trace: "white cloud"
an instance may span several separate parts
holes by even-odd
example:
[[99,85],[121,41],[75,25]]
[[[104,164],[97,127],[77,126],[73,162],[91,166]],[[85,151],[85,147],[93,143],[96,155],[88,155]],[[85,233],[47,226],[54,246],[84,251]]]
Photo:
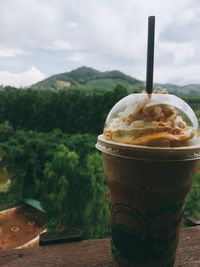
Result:
[[28,86],[35,83],[40,81],[44,79],[46,76],[40,71],[35,67],[32,67],[20,73],[12,73],[8,71],[0,71],[0,84],[3,85],[8,85],[17,87],[24,86]]
[[69,60],[77,62],[82,62],[83,60],[83,55],[82,55],[79,53],[73,53],[69,58]]
[[180,66],[175,69],[168,67],[162,67],[158,68],[155,72],[155,81],[161,83],[172,83],[180,85],[182,85],[194,83],[200,83],[200,65],[183,65],[181,66]]
[[23,50],[21,49],[11,48],[0,48],[0,57],[5,58],[12,58],[20,55],[24,55],[28,54]]
[[[198,1],[192,0],[169,0],[165,1],[155,0],[66,0],[28,0],[0,0],[0,21],[1,29],[0,42],[4,50],[0,50],[0,56],[5,61],[0,61],[0,69],[7,69],[10,73],[19,69],[28,69],[30,63],[45,71],[48,75],[67,71],[80,65],[89,65],[100,70],[119,69],[145,81],[146,63],[147,19],[149,15],[156,15],[155,69],[155,73],[162,71],[161,75],[155,76],[158,81],[179,81],[181,71],[186,71],[192,80],[197,82],[198,78],[192,72],[199,70],[195,67],[200,61],[200,6]],[[29,51],[25,58],[22,51]],[[12,48],[14,43],[18,50]]]
[[75,22],[67,22],[67,26],[70,28],[76,28],[77,27],[77,23]]
[[57,40],[59,41],[55,41],[51,44],[53,45],[48,45],[44,47],[45,49],[56,50],[67,50],[71,48],[71,47],[70,43],[66,42],[67,41]]
[[71,47],[69,43],[61,40],[57,41],[55,41],[54,44],[57,49],[69,49]]
[[187,24],[189,22],[190,24],[191,20],[193,20],[195,18],[197,10],[193,8],[187,7],[187,9],[184,9],[181,13],[177,14],[176,19],[180,24]]
[[[172,55],[174,62],[175,63],[179,64],[183,64],[194,57],[195,57],[195,53],[194,49],[192,45],[188,43],[184,43],[168,42],[163,42],[160,44],[158,44],[157,48],[158,48],[156,52],[157,52],[158,56],[160,55],[158,54],[164,54],[168,53]],[[173,63],[172,61],[171,63]]]

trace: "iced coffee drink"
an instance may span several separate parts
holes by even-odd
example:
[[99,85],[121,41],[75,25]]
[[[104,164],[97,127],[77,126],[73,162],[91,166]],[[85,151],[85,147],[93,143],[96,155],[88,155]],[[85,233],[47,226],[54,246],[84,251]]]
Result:
[[196,164],[200,156],[200,149],[198,133],[198,121],[192,109],[182,100],[176,96],[165,94],[165,90],[155,90],[150,101],[145,94],[136,94],[130,95],[117,103],[110,112],[107,119],[103,134],[98,137],[97,148],[103,153],[103,161],[106,179],[110,192],[110,199],[112,204],[111,217],[112,251],[115,266],[120,267],[165,267],[174,266],[175,254],[179,238],[180,225],[184,210],[184,202],[187,194],[191,188],[193,175],[196,169]]

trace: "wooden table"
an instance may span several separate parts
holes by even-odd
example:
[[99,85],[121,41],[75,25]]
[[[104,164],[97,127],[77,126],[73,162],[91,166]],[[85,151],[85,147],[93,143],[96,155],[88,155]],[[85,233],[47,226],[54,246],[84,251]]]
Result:
[[[100,239],[98,240],[91,240],[79,242],[70,243],[70,244],[55,245],[43,247],[26,249],[14,250],[4,250],[0,252],[0,266],[3,267],[63,267],[112,267],[112,260],[110,252],[110,239]],[[195,227],[191,228],[186,228],[182,230],[181,235],[175,266],[178,267],[200,267],[200,227]]]

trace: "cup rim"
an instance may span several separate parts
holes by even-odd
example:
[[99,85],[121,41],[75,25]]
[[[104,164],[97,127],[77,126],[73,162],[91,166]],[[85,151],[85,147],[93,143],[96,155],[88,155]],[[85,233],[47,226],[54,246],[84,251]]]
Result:
[[147,146],[135,145],[119,143],[109,140],[106,139],[103,134],[102,134],[98,136],[97,141],[96,148],[102,152],[103,152],[117,156],[122,157],[127,157],[139,159],[160,160],[195,160],[200,159],[200,143],[196,144],[196,145],[177,147],[151,147]]

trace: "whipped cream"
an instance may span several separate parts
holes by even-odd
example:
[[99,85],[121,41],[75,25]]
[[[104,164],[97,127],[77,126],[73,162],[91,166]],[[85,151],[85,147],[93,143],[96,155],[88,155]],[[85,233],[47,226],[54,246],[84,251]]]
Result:
[[[110,122],[104,129],[104,134],[105,138],[113,141],[122,143],[135,145],[158,146],[164,147],[175,146],[180,146],[189,145],[196,134],[196,129],[192,126],[188,125],[183,115],[179,110],[174,107],[170,105],[164,104],[160,104],[152,103],[148,98],[144,98],[144,101],[136,101],[133,103],[127,103],[126,108],[122,111],[117,114],[117,117],[113,118]],[[159,89],[155,89],[153,93],[167,93],[165,89],[157,88]]]

